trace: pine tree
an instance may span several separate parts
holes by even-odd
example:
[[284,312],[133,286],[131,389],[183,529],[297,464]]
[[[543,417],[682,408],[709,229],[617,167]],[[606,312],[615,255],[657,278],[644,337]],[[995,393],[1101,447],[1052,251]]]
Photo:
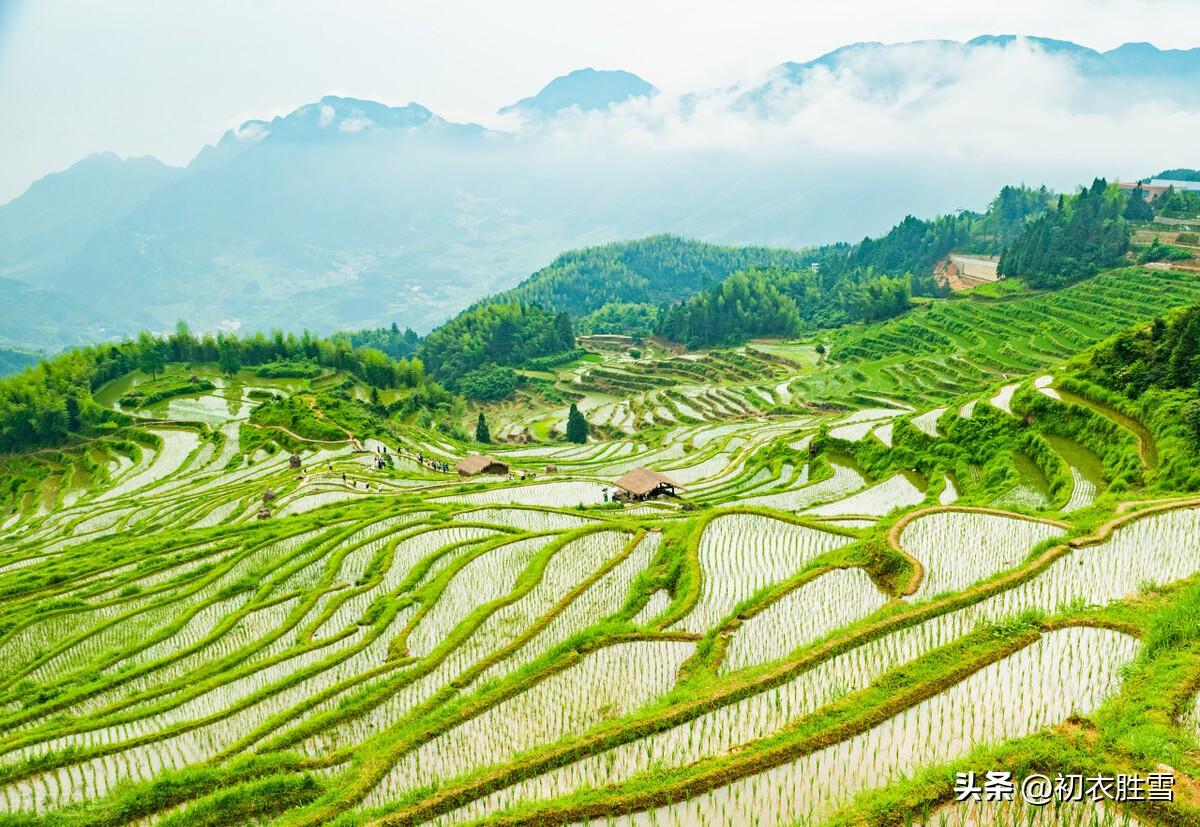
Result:
[[586,443],[588,436],[588,425],[587,421],[578,409],[575,403],[572,403],[568,415],[566,429],[566,436],[567,440],[575,443]]
[[575,347],[575,337],[570,317],[567,313],[563,312],[557,315],[555,321],[555,331],[558,347],[563,350],[568,350]]
[[483,412],[481,410],[478,415],[475,431],[475,441],[482,443],[490,443],[490,432]]

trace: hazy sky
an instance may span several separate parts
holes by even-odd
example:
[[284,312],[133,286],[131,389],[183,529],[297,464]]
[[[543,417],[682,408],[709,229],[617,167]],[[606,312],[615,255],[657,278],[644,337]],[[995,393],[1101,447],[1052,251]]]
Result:
[[630,69],[670,93],[720,86],[760,73],[785,60],[807,60],[846,43],[863,40],[966,39],[984,33],[1022,33],[1069,39],[1101,50],[1143,39],[1165,49],[1200,46],[1200,23],[1193,0],[979,0],[962,4],[937,0],[843,0],[839,3],[773,0],[547,0],[391,2],[311,2],[288,0],[177,2],[145,0],[0,0],[0,203],[17,195],[33,180],[100,149],[124,155],[152,154],[170,163],[184,164],[205,144],[246,119],[281,114],[330,92],[365,97],[396,104],[417,100],[449,119],[488,122],[498,107],[532,93],[556,75],[583,66]]

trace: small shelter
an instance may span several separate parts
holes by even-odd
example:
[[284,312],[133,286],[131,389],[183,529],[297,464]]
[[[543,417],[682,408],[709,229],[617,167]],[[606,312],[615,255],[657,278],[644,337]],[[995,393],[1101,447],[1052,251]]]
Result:
[[640,500],[657,497],[662,495],[675,496],[682,487],[663,474],[645,468],[639,467],[631,470],[620,477],[615,481],[615,485],[622,490],[629,499]]
[[289,456],[289,467],[292,469],[300,469],[302,466],[302,459],[300,455],[294,453]]
[[509,465],[488,455],[475,454],[467,457],[460,461],[457,466],[457,471],[460,476],[472,476],[480,474],[489,474],[506,475],[509,471]]

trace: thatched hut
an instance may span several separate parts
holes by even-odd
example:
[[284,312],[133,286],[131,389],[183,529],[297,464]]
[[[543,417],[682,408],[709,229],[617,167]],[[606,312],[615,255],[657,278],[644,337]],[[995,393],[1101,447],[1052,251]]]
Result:
[[302,466],[302,459],[300,455],[294,453],[289,456],[289,465],[290,469],[300,469]]
[[626,499],[641,500],[662,496],[675,496],[682,487],[663,474],[644,468],[639,467],[631,470],[616,480],[615,485],[624,492]]
[[466,457],[457,464],[457,471],[460,476],[472,476],[480,474],[491,474],[504,475],[509,472],[509,465],[490,456],[477,454]]

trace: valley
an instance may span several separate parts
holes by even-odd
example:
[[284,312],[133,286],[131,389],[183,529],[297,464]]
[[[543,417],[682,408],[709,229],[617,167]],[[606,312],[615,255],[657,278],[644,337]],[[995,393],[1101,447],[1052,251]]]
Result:
[[[926,303],[897,318],[787,339],[685,353],[655,341],[594,343],[572,362],[528,372],[538,383],[505,400],[456,410],[460,426],[388,414],[414,391],[374,387],[357,373],[281,360],[230,372],[213,363],[167,361],[154,376],[136,368],[103,383],[92,398],[118,418],[91,437],[4,457],[0,554],[0,808],[10,824],[631,824],[974,824],[951,796],[955,773],[975,768],[1075,772],[1172,768],[1174,802],[1071,804],[1061,817],[1145,824],[1192,824],[1197,663],[1193,613],[1200,596],[1200,474],[1167,389],[1134,399],[1108,381],[1112,349],[1165,316],[1161,342],[1181,342],[1200,290],[1186,271],[1126,266],[1053,292],[990,286]],[[678,498],[617,501],[618,479],[635,468],[653,469],[681,487]],[[573,399],[590,424],[586,443],[562,443],[566,411],[547,398]],[[460,477],[456,465],[475,451],[495,457],[510,473]],[[463,435],[477,409],[485,413],[496,442],[484,446]]]

